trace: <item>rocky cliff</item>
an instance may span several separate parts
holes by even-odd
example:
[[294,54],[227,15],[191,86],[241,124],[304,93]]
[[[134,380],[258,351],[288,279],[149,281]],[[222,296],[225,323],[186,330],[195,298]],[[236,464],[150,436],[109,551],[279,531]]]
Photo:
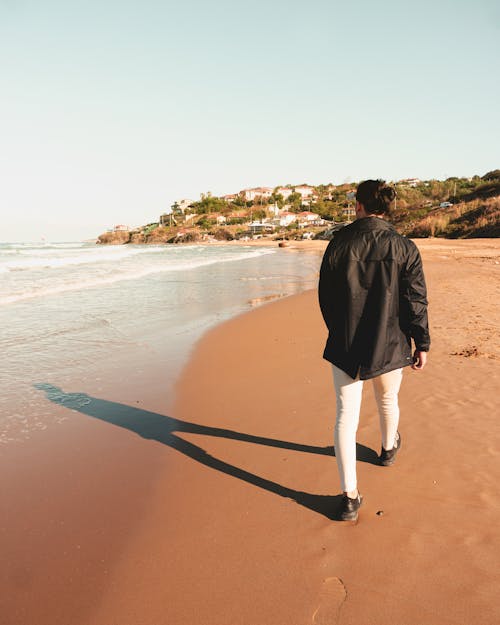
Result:
[[128,243],[130,243],[131,233],[126,231],[115,231],[113,232],[107,232],[102,234],[98,236],[97,243],[104,244],[118,245]]

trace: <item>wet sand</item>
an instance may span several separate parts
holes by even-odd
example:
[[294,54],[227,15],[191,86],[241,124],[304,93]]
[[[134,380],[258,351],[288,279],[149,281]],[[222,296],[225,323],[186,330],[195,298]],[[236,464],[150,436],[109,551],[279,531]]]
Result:
[[314,290],[273,302],[216,327],[202,338],[181,377],[173,410],[168,414],[158,384],[111,379],[99,398],[78,395],[62,394],[44,388],[53,410],[72,414],[55,432],[40,432],[32,445],[2,449],[3,458],[1,535],[3,559],[0,608],[8,625],[78,625],[296,625],[310,624],[373,625],[492,625],[500,620],[498,603],[499,425],[500,348],[498,344],[500,243],[494,240],[445,241],[416,241],[422,252],[429,291],[432,347],[424,372],[405,370],[400,399],[403,447],[394,467],[379,467],[375,461],[380,445],[375,402],[370,383],[366,383],[359,431],[358,478],[365,500],[357,525],[336,522],[340,491],[332,445],[335,404],[330,368],[321,356],[326,335]]

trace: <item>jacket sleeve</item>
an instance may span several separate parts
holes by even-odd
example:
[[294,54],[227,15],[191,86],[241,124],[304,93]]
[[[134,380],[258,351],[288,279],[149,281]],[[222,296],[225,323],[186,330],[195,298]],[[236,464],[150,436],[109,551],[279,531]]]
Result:
[[430,339],[428,323],[427,307],[428,303],[426,286],[421,257],[418,249],[414,243],[409,240],[410,245],[408,258],[403,273],[403,287],[402,296],[406,300],[409,317],[409,330],[411,336],[414,340],[417,351],[429,351],[430,345]]
[[319,304],[324,321],[329,330],[333,330],[333,315],[334,293],[335,274],[332,261],[332,250],[334,243],[334,239],[332,239],[325,250],[320,270],[319,283],[318,288]]

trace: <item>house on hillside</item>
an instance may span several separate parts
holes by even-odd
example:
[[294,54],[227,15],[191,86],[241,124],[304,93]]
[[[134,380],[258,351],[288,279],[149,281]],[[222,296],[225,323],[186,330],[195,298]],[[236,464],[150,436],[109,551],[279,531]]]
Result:
[[159,222],[160,226],[168,226],[172,225],[173,217],[171,212],[168,213],[165,213],[161,214],[159,218]]
[[275,230],[275,224],[269,221],[254,221],[249,224],[250,231],[254,234],[270,233]]
[[255,187],[257,188],[244,189],[239,193],[243,196],[246,201],[253,201],[258,198],[266,199],[270,198],[273,192],[272,188],[264,187]]
[[186,225],[193,221],[195,218],[199,217],[197,214],[193,213],[192,214],[188,213],[177,212],[171,211],[172,212],[161,214],[159,220],[160,226],[169,227],[175,225],[184,224]]
[[303,211],[297,214],[297,218],[299,227],[302,228],[309,226],[319,226],[324,225],[325,221],[318,214],[308,211]]
[[414,187],[419,186],[417,185],[421,184],[421,180],[418,178],[408,178],[410,179],[405,179],[398,181],[397,185],[398,184],[403,186]]
[[298,214],[286,211],[281,211],[278,216],[271,220],[274,225],[281,227],[286,227],[292,224],[297,220],[297,215]]
[[172,212],[175,214],[184,213],[191,205],[195,203],[195,200],[184,198],[186,199],[180,199],[175,201],[171,208],[172,208]]
[[315,188],[309,185],[300,185],[294,188],[294,192],[299,194],[301,197],[301,201],[302,205],[309,206],[318,196],[317,192],[316,192]]
[[130,227],[126,225],[120,224],[119,225],[115,225],[113,229],[114,232],[118,232],[122,231],[126,232],[130,231]]
[[315,190],[314,187],[313,187],[309,185],[299,185],[294,188],[294,192],[300,194],[303,200],[311,197],[317,194]]
[[289,187],[280,187],[276,189],[276,193],[281,195],[285,201],[293,192],[293,189]]
[[178,225],[182,223],[186,224],[193,220],[197,215],[188,213],[187,211],[195,201],[195,200],[184,198],[175,201],[169,212],[163,213],[160,217],[159,222],[161,226],[167,226]]

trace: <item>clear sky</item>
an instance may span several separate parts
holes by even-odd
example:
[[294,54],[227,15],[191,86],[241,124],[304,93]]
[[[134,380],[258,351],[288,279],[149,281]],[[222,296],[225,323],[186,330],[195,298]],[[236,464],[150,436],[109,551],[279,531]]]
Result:
[[76,240],[93,237],[117,223],[136,225],[154,221],[178,198],[198,199],[202,191],[223,194],[258,185],[338,183],[376,177],[393,180],[405,177],[437,178],[480,175],[499,167],[499,68],[500,12],[496,0],[381,1],[287,0],[0,0],[0,240]]

